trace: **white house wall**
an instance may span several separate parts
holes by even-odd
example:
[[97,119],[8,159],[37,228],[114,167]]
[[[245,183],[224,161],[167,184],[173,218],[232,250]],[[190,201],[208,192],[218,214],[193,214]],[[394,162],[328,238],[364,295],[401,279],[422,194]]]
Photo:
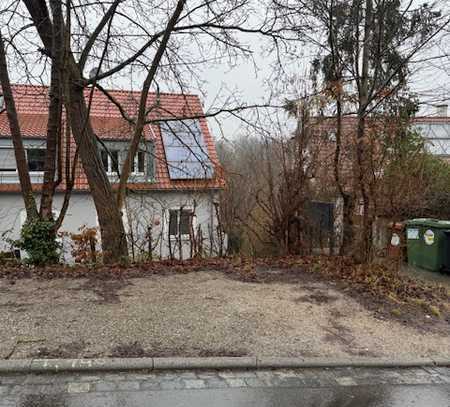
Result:
[[[182,208],[193,210],[195,214],[193,228],[196,233],[200,225],[203,237],[203,255],[214,256],[218,254],[220,250],[217,230],[218,222],[214,205],[218,200],[217,193],[213,192],[160,192],[156,193],[134,193],[127,199],[127,217],[125,221],[130,243],[134,241],[134,247],[141,252],[149,252],[149,235],[151,235],[153,257],[169,258],[171,250],[173,257],[186,259],[190,257],[192,240],[185,236],[181,240],[181,256],[179,241],[173,238],[169,241],[168,229],[169,225],[169,210]],[[222,249],[225,247],[224,241]]]
[[[168,236],[169,210],[182,208],[195,210],[194,228],[200,225],[204,239],[203,246],[203,255],[214,256],[224,249],[226,242],[222,242],[217,232],[218,221],[216,215],[216,209],[214,204],[217,200],[217,192],[211,191],[197,192],[173,191],[167,192],[153,191],[151,192],[133,193],[127,200],[127,215],[124,221],[127,231],[127,235],[131,252],[137,258],[148,256],[150,243],[149,234],[151,237],[153,258],[169,258],[171,247],[177,249],[172,251],[173,257],[187,259],[190,255],[192,242],[187,238],[182,239],[181,257],[178,244],[174,245],[173,239],[170,247]],[[19,193],[0,193],[0,251],[8,251],[12,249],[7,239],[18,239],[20,235],[20,228],[25,218],[22,198]],[[97,216],[92,198],[88,193],[73,192],[69,207],[60,232],[78,233],[81,226],[98,227]],[[70,263],[71,259],[71,239],[66,236],[63,240],[64,252],[64,259]],[[63,200],[63,194],[56,194],[54,205],[55,211],[59,213]]]

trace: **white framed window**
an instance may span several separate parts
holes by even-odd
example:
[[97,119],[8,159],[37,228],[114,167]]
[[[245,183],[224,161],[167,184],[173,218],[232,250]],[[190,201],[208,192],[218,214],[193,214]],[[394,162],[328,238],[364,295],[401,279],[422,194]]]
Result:
[[110,175],[113,174],[118,174],[119,170],[119,151],[117,150],[112,149],[107,151],[105,150],[101,150],[101,157],[104,169],[105,169],[106,173]]
[[135,156],[134,160],[131,165],[131,174],[136,175],[143,175],[145,172],[145,155],[146,155],[144,151],[138,151],[136,155]]
[[28,167],[29,173],[43,173],[45,168],[45,164],[46,150],[43,148],[34,147],[30,147],[26,149]]
[[195,231],[196,217],[192,208],[181,207],[183,208],[169,209],[169,235],[172,239],[180,236],[185,239],[189,238],[191,233]]
[[17,174],[17,167],[15,157],[14,149],[11,147],[0,147],[0,173],[3,174]]

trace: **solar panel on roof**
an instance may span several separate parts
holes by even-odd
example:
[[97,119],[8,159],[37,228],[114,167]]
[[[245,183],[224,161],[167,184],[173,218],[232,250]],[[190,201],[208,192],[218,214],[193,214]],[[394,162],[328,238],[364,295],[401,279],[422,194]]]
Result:
[[187,179],[210,179],[213,175],[213,166],[208,155],[207,148],[202,135],[198,120],[181,120],[177,121],[162,122],[160,126],[166,157],[169,175],[172,180]]

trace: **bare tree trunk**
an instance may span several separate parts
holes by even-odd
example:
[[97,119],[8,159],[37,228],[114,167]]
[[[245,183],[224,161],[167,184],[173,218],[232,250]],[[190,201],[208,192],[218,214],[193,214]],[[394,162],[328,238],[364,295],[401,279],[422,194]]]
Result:
[[214,202],[215,213],[217,221],[217,226],[218,246],[218,256],[223,258],[224,254],[224,241],[223,228],[221,216],[219,209],[219,204],[215,203]]
[[66,178],[65,176],[66,183],[65,192],[59,216],[56,220],[55,225],[55,230],[59,230],[61,226],[68,209],[71,196],[75,182],[76,173],[76,169],[78,162],[79,154],[78,147],[74,154],[72,163],[71,165],[70,158],[70,142],[69,138],[70,130],[70,124],[67,119],[65,124],[66,128],[65,134],[67,135],[66,140]]
[[[104,254],[104,261],[110,263],[120,261],[128,257],[128,251],[126,237],[121,214],[98,152],[96,138],[91,125],[86,104],[84,97],[82,75],[71,51],[67,50],[66,58],[67,62],[68,88],[66,96],[72,131],[79,153],[96,209],[102,238],[102,247]],[[47,53],[51,53],[53,42],[52,22],[50,18],[45,0],[23,0],[32,18]]]
[[86,174],[91,194],[93,198],[97,213],[102,239],[102,247],[105,261],[109,263],[120,261],[128,257],[128,253],[126,237],[121,215],[109,181],[103,167],[97,147],[96,140],[88,115],[87,108],[83,93],[83,88],[77,84],[78,80],[72,80],[69,86],[70,98],[69,104],[71,125],[72,133],[78,147],[83,168]]
[[363,203],[363,218],[359,252],[358,256],[362,262],[369,260],[372,242],[372,229],[370,219],[370,197],[366,185],[366,172],[367,168],[366,145],[366,140],[365,136],[366,130],[366,110],[368,106],[369,78],[370,40],[370,33],[372,26],[372,0],[366,0],[363,48],[361,77],[359,83],[359,105],[357,117],[358,124],[357,131],[357,142],[356,151],[358,170],[357,174],[359,187]]
[[334,174],[336,183],[343,202],[343,217],[342,240],[339,252],[340,255],[349,255],[353,249],[354,237],[353,222],[354,200],[354,196],[345,190],[342,184],[340,174],[340,160],[342,144],[342,107],[341,92],[339,88],[336,101],[337,109],[336,143],[334,159]]
[[60,147],[62,112],[63,64],[64,52],[64,25],[61,4],[61,2],[56,0],[50,0],[53,17],[52,55],[51,76],[51,83],[49,93],[50,102],[48,118],[46,144],[46,154],[44,174],[44,179],[42,191],[40,209],[40,216],[44,219],[53,219],[52,207],[55,190],[61,179],[55,180],[56,170],[56,163],[58,155],[58,144]]
[[12,138],[22,195],[28,219],[38,218],[38,214],[36,202],[34,198],[28,167],[25,150],[23,145],[23,141],[13,95],[10,83],[6,58],[6,53],[3,38],[0,32],[0,81],[3,93],[4,100]]
[[339,49],[336,44],[336,38],[337,34],[334,27],[333,21],[334,6],[332,2],[329,11],[329,40],[334,73],[333,77],[336,82],[334,92],[335,92],[337,121],[336,126],[336,146],[334,156],[334,177],[338,190],[343,202],[342,233],[342,241],[339,250],[339,255],[350,255],[352,251],[354,243],[353,215],[354,207],[354,193],[348,191],[342,183],[340,171],[342,143],[342,134],[343,102],[342,98],[343,92],[343,70],[341,57],[339,53]]

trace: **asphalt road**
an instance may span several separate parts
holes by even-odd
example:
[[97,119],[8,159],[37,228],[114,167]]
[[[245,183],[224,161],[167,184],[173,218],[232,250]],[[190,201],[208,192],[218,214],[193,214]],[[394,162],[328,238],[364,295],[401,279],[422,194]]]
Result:
[[81,395],[70,397],[62,395],[48,396],[42,396],[30,395],[17,405],[23,407],[125,407],[209,407],[213,406],[220,407],[238,406],[243,407],[295,407],[370,407],[420,407],[448,407],[450,403],[450,386],[417,386],[381,386],[376,388],[369,386],[346,388],[341,387],[320,389],[314,388],[294,388],[222,389],[155,391],[106,393],[102,395]]
[[351,407],[450,407],[450,369],[442,368],[421,369],[312,369],[302,370],[207,372],[176,372],[153,374],[134,373],[89,375],[21,375],[0,377],[0,407],[192,407],[242,407],[336,407],[340,406]]

